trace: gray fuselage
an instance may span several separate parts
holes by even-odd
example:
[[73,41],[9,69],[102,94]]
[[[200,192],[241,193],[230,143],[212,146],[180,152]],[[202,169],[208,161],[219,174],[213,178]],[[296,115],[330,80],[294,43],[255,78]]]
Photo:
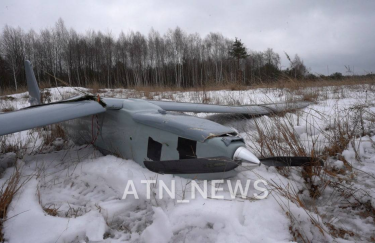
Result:
[[[187,158],[192,155],[198,158],[216,157],[220,156],[232,158],[237,148],[246,146],[242,139],[238,137],[234,130],[211,121],[192,116],[181,114],[166,112],[159,107],[146,101],[137,99],[113,99],[107,98],[102,100],[111,108],[104,113],[66,122],[65,125],[70,136],[78,143],[85,143],[92,142],[103,154],[113,154],[126,159],[131,159],[143,166],[145,160],[177,160]],[[225,171],[227,172],[183,175],[190,178],[203,179],[225,178],[231,177],[237,174],[237,170]],[[195,150],[192,145],[190,150],[190,144],[196,144]]]

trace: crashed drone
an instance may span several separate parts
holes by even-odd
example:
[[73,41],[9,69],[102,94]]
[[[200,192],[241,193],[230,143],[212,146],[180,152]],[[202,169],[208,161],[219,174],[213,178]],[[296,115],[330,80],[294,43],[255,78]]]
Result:
[[276,157],[259,159],[247,149],[243,139],[239,137],[234,129],[219,124],[212,121],[183,114],[182,112],[196,112],[238,114],[253,116],[266,115],[298,109],[308,106],[308,102],[302,102],[289,104],[281,103],[239,106],[228,106],[133,99],[104,98],[92,95],[84,95],[57,102],[46,104],[41,104],[41,96],[32,67],[29,61],[25,61],[25,68],[31,106],[21,110],[0,114],[0,136],[24,130],[62,122],[64,128],[74,141],[90,142],[104,154],[114,154],[134,161],[154,172],[165,174],[176,174],[198,179],[203,178],[207,179],[231,177],[244,170],[249,170],[263,164],[270,166],[288,166],[321,165],[320,161],[307,157]]

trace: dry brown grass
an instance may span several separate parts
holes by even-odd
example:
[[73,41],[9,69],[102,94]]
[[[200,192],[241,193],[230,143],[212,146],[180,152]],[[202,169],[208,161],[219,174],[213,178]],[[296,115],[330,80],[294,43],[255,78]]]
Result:
[[13,106],[9,106],[4,108],[0,111],[5,112],[10,112],[15,110],[15,108]]
[[48,89],[44,89],[41,93],[41,103],[51,103],[52,99],[52,95],[50,91]]
[[8,208],[13,199],[16,194],[32,177],[30,176],[23,178],[22,179],[21,170],[18,166],[15,166],[13,173],[8,180],[5,181],[0,190],[0,242],[4,242],[4,236],[2,231],[3,227],[3,223],[7,220],[8,220],[7,215]]
[[317,90],[313,91],[307,92],[302,95],[302,100],[304,101],[313,102],[317,102],[320,95],[319,91]]
[[60,139],[66,140],[67,137],[64,130],[63,129],[59,124],[52,124],[54,125],[50,125],[47,127],[47,131],[43,133],[43,139],[44,145],[50,145],[58,138],[62,138]]
[[14,153],[18,152],[21,147],[21,143],[7,143],[6,140],[6,136],[0,136],[0,154],[3,153],[16,152]]
[[0,101],[13,101],[15,98],[11,96],[1,96],[0,99]]
[[[51,84],[49,82],[43,81],[45,82],[39,82],[38,85],[40,89],[43,89],[55,87],[55,86],[52,85],[51,87]],[[27,92],[27,88],[26,86],[26,90]]]
[[58,216],[59,208],[58,208],[54,205],[51,205],[43,207],[43,210],[49,215],[54,216]]
[[238,83],[234,83],[226,82],[228,83],[218,84],[213,82],[209,82],[203,86],[190,87],[186,88],[185,87],[163,86],[139,86],[129,87],[129,89],[133,89],[137,91],[159,92],[163,92],[168,91],[173,92],[182,91],[180,92],[191,91],[200,91],[204,90],[208,91],[225,90],[243,90],[263,88],[273,88],[288,89],[294,91],[305,88],[312,87],[342,86],[346,85],[350,86],[362,84],[368,84],[375,85],[375,79],[370,77],[347,77],[341,80],[331,80],[327,79],[309,80],[308,79],[300,80],[288,78],[289,79],[281,79],[275,82],[265,83],[261,83],[250,85],[246,85]]
[[327,226],[329,230],[331,235],[336,238],[345,238],[346,235],[348,235],[352,237],[355,236],[355,233],[352,231],[345,229],[339,228],[330,223],[327,223],[326,226]]
[[340,119],[338,119],[336,123],[331,127],[326,128],[329,133],[326,133],[326,137],[328,138],[329,142],[330,145],[325,147],[323,154],[327,157],[331,156],[335,156],[340,153],[346,149],[349,143],[354,136],[352,126],[350,126],[348,122]]
[[[294,241],[301,242],[311,242],[307,236],[310,232],[305,233],[301,227],[300,229],[300,215],[294,215],[290,207],[290,201],[300,208],[304,210],[311,223],[324,238],[326,234],[336,238],[348,239],[348,236],[355,239],[364,239],[361,235],[356,232],[341,228],[333,224],[329,217],[324,214],[320,213],[316,206],[317,204],[315,200],[308,199],[304,198],[303,194],[290,184],[279,184],[272,180],[267,182],[273,192],[272,195],[290,220],[291,224],[289,228]],[[371,202],[363,203],[359,197],[358,199],[358,189],[347,186],[346,183],[340,182],[335,182],[336,177],[334,176],[327,180],[326,181],[333,190],[331,200],[335,202],[334,207],[347,210],[347,214],[353,214],[353,212],[363,219],[368,219],[368,217],[375,218],[375,209],[371,206]],[[286,204],[281,198],[282,198],[288,199]],[[367,240],[372,242],[374,236]],[[364,195],[369,195],[364,192]]]
[[19,86],[17,90],[13,89],[15,88],[11,88],[1,89],[0,92],[0,96],[3,96],[15,94],[22,93],[27,91],[27,87],[25,86]]
[[[336,109],[333,114],[329,114],[324,119],[330,121],[330,125],[321,129],[306,122],[307,130],[317,129],[326,142],[322,144],[317,140],[312,140],[307,148],[303,145],[294,131],[294,121],[287,116],[279,116],[263,117],[254,119],[254,126],[256,130],[248,133],[250,140],[257,141],[249,146],[263,157],[278,156],[309,156],[322,158],[325,162],[324,168],[306,166],[299,170],[309,192],[309,198],[305,198],[301,193],[289,185],[278,185],[274,181],[268,182],[273,190],[280,196],[304,209],[311,219],[312,224],[317,228],[322,235],[328,234],[336,238],[344,238],[348,236],[355,239],[362,238],[356,233],[348,230],[336,227],[313,207],[318,204],[317,198],[328,193],[331,199],[335,201],[337,206],[346,210],[348,214],[352,214],[354,209],[356,215],[364,219],[370,217],[375,218],[375,209],[371,205],[370,201],[364,201],[369,195],[365,190],[359,189],[350,185],[357,179],[357,173],[365,173],[352,167],[341,154],[346,149],[351,145],[356,155],[356,159],[360,162],[360,157],[355,144],[355,139],[362,137],[369,132],[364,127],[364,119],[370,120],[364,115],[368,106],[364,103],[342,110]],[[295,241],[304,242],[309,242],[308,238],[298,227],[298,221],[288,208],[280,199],[279,203],[291,221],[290,231]],[[289,178],[291,167],[277,168],[281,175]],[[338,168],[334,167],[330,162],[341,160],[345,166]],[[338,88],[336,92],[342,96],[342,89]],[[369,114],[370,118],[375,114]],[[318,178],[319,183],[314,182]],[[318,99],[318,95],[313,98]],[[310,212],[314,212],[314,216]]]
[[[310,241],[306,234],[300,226],[300,215],[294,215],[290,208],[289,202],[293,203],[304,210],[311,223],[318,231],[318,232],[324,236],[327,232],[325,225],[324,225],[320,216],[317,212],[316,208],[311,211],[311,206],[309,206],[301,196],[300,192],[291,184],[283,185],[285,184],[279,184],[272,180],[267,182],[270,188],[274,193],[272,194],[276,201],[284,212],[285,212],[291,223],[289,230],[292,236],[294,241],[299,242],[310,242]],[[281,198],[282,198],[288,199],[286,204]]]
[[98,82],[94,81],[94,82],[87,86],[86,88],[91,89],[91,91],[93,94],[97,94],[102,92],[101,88],[102,88]]
[[128,87],[128,89],[132,89],[139,92],[149,92],[147,93],[154,92],[179,92],[200,91],[205,91],[226,90],[246,90],[254,87],[252,86],[244,85],[236,83],[217,84],[212,82],[210,82],[203,86],[188,87],[166,86],[136,86]]
[[[257,84],[247,85],[235,82],[226,82],[218,84],[212,81],[206,82],[204,86],[189,87],[165,86],[158,85],[144,86],[135,86],[127,87],[127,89],[132,89],[136,91],[149,93],[152,92],[157,92],[200,91],[204,90],[208,91],[225,90],[244,90],[262,88],[275,88],[288,89],[292,91],[298,90],[302,88],[313,87],[340,86],[347,85],[352,86],[362,84],[368,84],[375,85],[375,80],[373,77],[345,77],[341,80],[321,79],[312,80],[308,79],[299,80],[290,78],[282,78],[275,82],[258,82]],[[0,90],[0,96],[2,96],[19,93],[26,92],[28,88],[25,86],[19,86],[17,91],[13,88],[9,88]],[[91,89],[94,94],[102,92],[101,89],[107,88],[106,86],[95,81],[85,87]],[[53,85],[51,86],[49,82],[40,82],[39,85],[40,89],[51,88],[56,87]],[[125,88],[122,86],[116,86],[115,88]],[[63,86],[67,86],[68,84],[64,82]]]
[[262,157],[287,156],[306,156],[311,155],[306,152],[304,147],[299,140],[291,126],[292,121],[287,117],[274,116],[272,117],[262,117],[259,119],[254,119],[254,124],[258,133],[248,133],[249,137],[253,140],[257,142],[253,147],[258,153]]
[[[304,80],[284,79],[271,83],[266,83],[254,84],[250,86],[236,83],[231,83],[217,84],[213,82],[208,82],[205,86],[188,87],[162,86],[135,86],[126,88],[131,92],[126,92],[115,96],[121,98],[135,98],[158,99],[162,99],[175,100],[176,96],[181,92],[193,92],[193,96],[191,102],[213,104],[222,104],[222,101],[218,100],[217,97],[211,97],[209,94],[210,91],[226,90],[234,90],[238,91],[245,90],[251,90],[260,88],[264,88],[270,90],[278,89],[282,95],[287,96],[287,101],[292,102],[298,100],[302,100],[315,103],[319,100],[329,99],[327,91],[322,87],[330,86],[337,90],[334,98],[340,99],[346,97],[345,89],[343,86],[348,85],[352,88],[362,89],[366,89],[370,92],[375,87],[362,85],[375,84],[374,80],[370,78],[347,78],[343,80]],[[241,102],[236,101],[233,104],[241,105]],[[119,89],[114,91],[122,92]]]
[[346,77],[346,78],[339,80],[321,79],[315,80],[311,80],[307,79],[303,80],[291,79],[291,78],[280,80],[276,82],[256,85],[255,87],[260,88],[286,88],[292,90],[297,90],[302,88],[315,87],[339,86],[343,86],[346,85],[350,86],[362,84],[369,84],[374,85],[375,83],[375,79],[370,77]]

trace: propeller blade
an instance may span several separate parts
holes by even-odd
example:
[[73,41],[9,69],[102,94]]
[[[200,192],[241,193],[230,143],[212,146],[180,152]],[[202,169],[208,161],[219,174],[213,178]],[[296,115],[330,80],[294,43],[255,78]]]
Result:
[[271,157],[267,158],[259,159],[261,163],[267,166],[322,166],[324,165],[323,161],[317,158],[307,157]]
[[236,162],[229,158],[225,157],[210,157],[208,158],[203,158],[185,159],[179,160],[157,161],[144,161],[145,167],[151,171],[158,173],[165,174],[192,174],[209,173],[213,173],[224,172],[232,170],[239,166]]

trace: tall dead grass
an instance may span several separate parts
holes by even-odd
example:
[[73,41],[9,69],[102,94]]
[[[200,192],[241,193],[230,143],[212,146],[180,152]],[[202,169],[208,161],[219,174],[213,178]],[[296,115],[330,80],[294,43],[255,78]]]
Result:
[[234,83],[227,82],[223,83],[207,82],[204,86],[188,87],[164,86],[139,86],[129,87],[129,89],[133,89],[137,91],[160,92],[169,91],[174,92],[179,91],[183,92],[192,91],[200,91],[235,90],[243,90],[265,88],[290,89],[289,90],[293,91],[311,87],[343,86],[347,85],[350,86],[362,84],[366,84],[375,85],[375,79],[371,77],[347,77],[341,80],[321,79],[313,80],[305,79],[301,80],[289,78],[280,79],[274,82],[260,82],[256,84],[246,85],[239,83],[234,82]]
[[[294,91],[310,87],[342,86],[346,85],[351,86],[361,84],[375,84],[375,80],[373,77],[359,76],[350,77],[348,76],[340,80],[324,79],[321,78],[312,80],[310,79],[296,79],[285,77],[279,79],[273,82],[259,82],[248,85],[235,82],[229,82],[217,83],[213,81],[206,81],[204,86],[201,85],[193,87],[180,87],[169,85],[161,85],[135,86],[127,87],[127,89],[131,89],[137,92],[143,92],[147,98],[147,94],[155,92],[159,93],[168,92],[177,92],[200,91],[234,90],[246,90],[251,89],[266,88],[289,89],[290,91]],[[0,89],[0,96],[4,96],[19,93],[27,92],[28,90],[26,86],[19,86],[17,91],[13,88]],[[103,89],[107,88],[106,86],[95,81],[88,84],[85,88],[91,89],[94,94],[104,92]],[[40,89],[53,88],[49,82],[40,82],[39,85]],[[114,88],[124,89],[124,86],[115,86]],[[69,85],[64,82],[64,86]]]
[[[333,237],[342,238],[349,236],[355,239],[362,239],[360,235],[355,232],[334,225],[329,219],[317,211],[315,206],[319,204],[318,198],[322,196],[328,197],[335,204],[347,213],[353,213],[350,209],[354,209],[359,217],[371,217],[375,219],[375,209],[368,200],[369,194],[365,189],[353,187],[351,183],[356,181],[358,173],[367,173],[356,169],[340,154],[350,146],[354,151],[356,160],[361,161],[358,144],[354,141],[366,135],[372,136],[371,129],[365,127],[366,122],[371,124],[375,116],[365,109],[372,105],[367,102],[373,102],[367,97],[358,97],[358,104],[348,107],[336,107],[332,113],[326,115],[315,111],[308,114],[299,112],[292,114],[277,116],[261,117],[253,119],[253,131],[247,132],[248,139],[255,142],[247,145],[261,157],[286,156],[304,156],[317,157],[324,160],[325,164],[323,168],[306,166],[302,168],[282,167],[276,168],[282,176],[289,177],[292,170],[297,171],[305,181],[305,185],[310,197],[305,196],[302,192],[290,185],[279,184],[274,181],[268,182],[272,190],[276,192],[277,197],[284,198],[302,208],[310,218],[312,223],[322,235],[328,234]],[[298,226],[297,218],[282,201],[278,200],[281,207],[290,219],[291,223],[290,229],[295,241],[310,242],[309,238]],[[333,88],[331,98],[336,99],[348,98],[347,92],[341,87]],[[301,139],[295,127],[305,126],[305,133],[310,134],[308,141]],[[322,91],[313,93],[313,100],[325,100],[328,95]],[[315,120],[324,120],[330,125],[320,127]],[[343,167],[336,167],[333,163],[339,160],[343,163]],[[305,94],[299,89],[294,90],[301,96]],[[371,85],[365,88],[371,90]],[[320,134],[318,137],[313,134]],[[358,88],[354,85],[353,89]]]
[[[4,242],[3,226],[4,222],[10,219],[11,218],[7,218],[7,213],[9,206],[17,192],[32,178],[32,176],[22,177],[22,172],[21,174],[22,169],[19,166],[15,166],[14,170],[11,176],[5,182],[1,187],[0,192],[0,242]],[[12,217],[16,217],[18,215],[16,215]]]

